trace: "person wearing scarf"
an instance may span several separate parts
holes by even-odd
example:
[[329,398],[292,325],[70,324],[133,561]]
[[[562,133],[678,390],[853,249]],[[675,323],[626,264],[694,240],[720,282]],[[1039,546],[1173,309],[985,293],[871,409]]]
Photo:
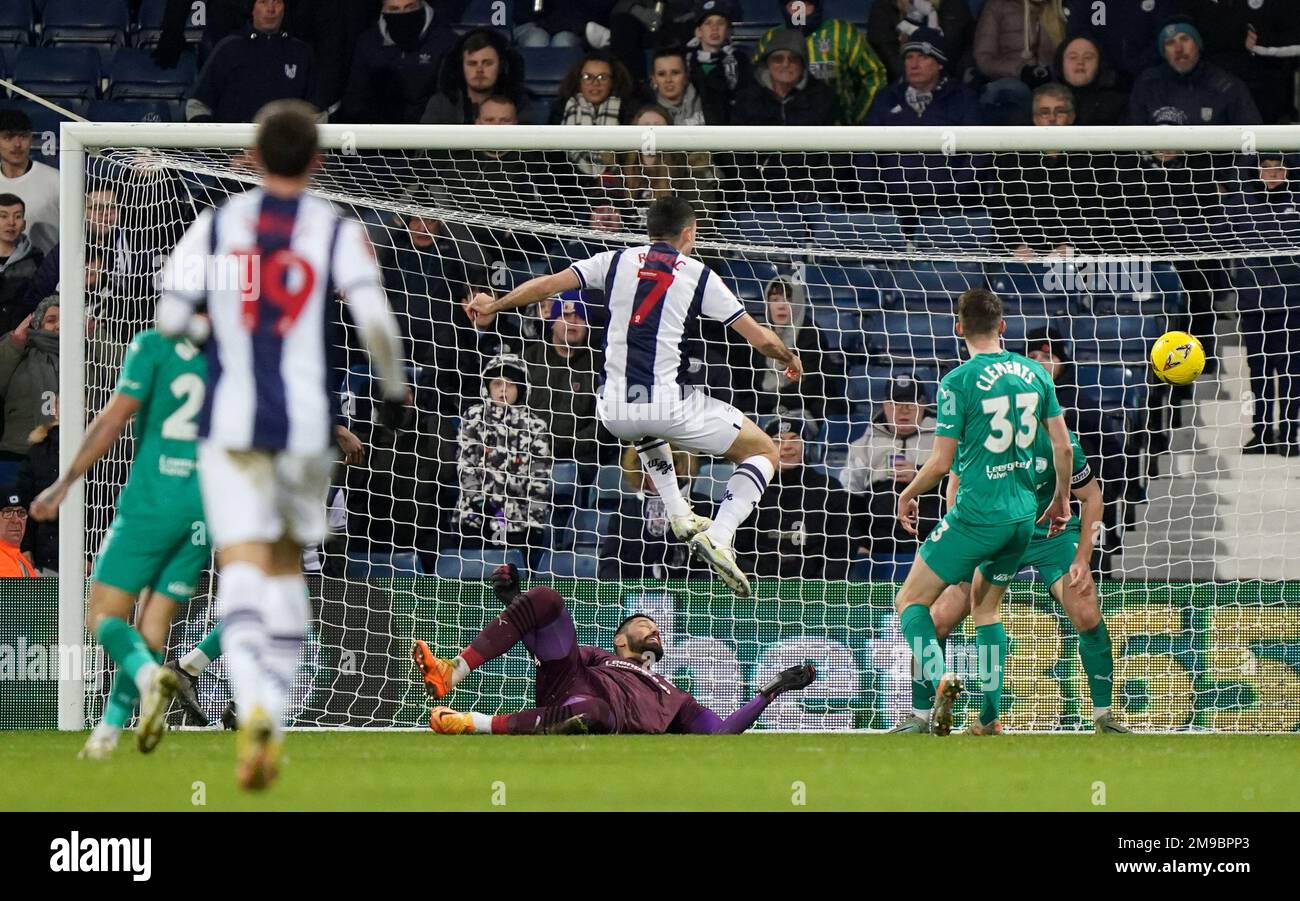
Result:
[[[566,75],[560,86],[560,95],[564,103],[559,125],[607,126],[620,125],[623,113],[623,98],[630,88],[630,79],[624,66],[604,51],[593,51]],[[570,151],[567,156],[577,169],[585,175],[600,178],[614,165],[614,154],[606,151]]]

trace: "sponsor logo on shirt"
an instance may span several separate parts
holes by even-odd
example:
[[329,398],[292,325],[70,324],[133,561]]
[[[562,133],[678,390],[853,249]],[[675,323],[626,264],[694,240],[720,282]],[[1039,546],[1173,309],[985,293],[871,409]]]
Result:
[[286,77],[291,80],[295,78],[297,73],[298,64],[285,64],[284,69]]
[[986,476],[990,481],[1002,479],[1017,469],[1029,470],[1031,464],[1029,460],[1024,461],[1012,461],[1007,463],[990,466],[985,466]]
[[178,458],[166,455],[159,455],[159,473],[164,476],[184,478],[189,477],[194,472],[195,460],[184,458]]

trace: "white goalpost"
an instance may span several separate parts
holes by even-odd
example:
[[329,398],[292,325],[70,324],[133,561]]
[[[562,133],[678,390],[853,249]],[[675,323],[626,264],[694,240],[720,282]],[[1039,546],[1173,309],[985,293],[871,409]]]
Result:
[[[885,515],[892,486],[922,460],[917,443],[892,433],[886,418],[909,390],[924,411],[940,377],[961,359],[952,311],[962,289],[989,286],[1006,302],[1008,350],[1050,345],[1078,414],[1072,420],[1108,500],[1096,560],[1115,659],[1116,710],[1139,730],[1294,731],[1300,722],[1300,513],[1300,455],[1242,453],[1265,407],[1280,448],[1288,414],[1300,418],[1300,363],[1292,387],[1278,335],[1295,329],[1294,352],[1300,360],[1300,211],[1258,207],[1260,169],[1287,170],[1300,198],[1300,126],[837,128],[322,125],[314,191],[367,225],[405,338],[413,411],[402,429],[384,431],[372,419],[365,357],[343,327],[337,385],[342,419],[368,450],[363,465],[339,469],[330,497],[335,536],[314,554],[312,639],[291,710],[294,726],[410,727],[421,723],[424,693],[409,677],[406,651],[415,636],[452,655],[498,610],[482,579],[499,562],[517,562],[528,579],[565,585],[583,643],[606,643],[626,612],[653,611],[667,642],[667,674],[722,710],[780,668],[812,658],[823,677],[800,697],[782,696],[759,725],[786,730],[883,729],[910,706],[907,652],[889,602],[915,548],[899,541]],[[593,252],[644,243],[644,205],[668,192],[690,197],[703,223],[697,251],[760,319],[771,323],[817,365],[812,380],[795,386],[713,330],[690,336],[691,380],[726,397],[765,427],[790,421],[803,443],[784,488],[742,530],[737,545],[756,582],[755,598],[740,602],[653,531],[662,511],[619,445],[593,419],[601,335],[600,290],[478,325],[459,308],[467,290],[500,291]],[[195,214],[257,184],[244,153],[254,140],[254,125],[63,123],[60,148],[60,467],[69,466],[89,422],[109,398],[130,336],[152,324],[156,270]],[[70,493],[60,515],[58,645],[86,650],[59,675],[58,728],[83,729],[103,704],[104,666],[86,632],[87,571],[129,467],[131,444],[125,440]],[[1040,584],[1020,581],[1009,595],[1008,728],[1048,732],[1085,729],[1090,702],[1073,626]],[[528,706],[530,659],[518,650],[464,682],[457,704],[492,714]],[[1158,384],[1145,361],[1152,340],[1168,329],[1190,330],[1205,343],[1216,368],[1188,390]],[[700,510],[719,500],[730,469],[719,460],[678,465]],[[213,609],[205,595],[170,641],[175,647],[204,634]],[[518,397],[503,409],[487,399],[485,381],[507,367]],[[201,696],[214,719],[228,695],[219,667],[203,677]],[[974,632],[955,631],[948,645],[955,667],[974,670]]]

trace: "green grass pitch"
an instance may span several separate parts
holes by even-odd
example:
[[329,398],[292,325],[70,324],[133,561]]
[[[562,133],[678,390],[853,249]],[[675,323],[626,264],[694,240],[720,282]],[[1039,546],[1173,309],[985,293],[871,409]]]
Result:
[[86,733],[3,732],[0,741],[0,810],[729,810],[1300,810],[1300,736],[1176,735],[1010,735],[997,738],[823,734],[755,734],[736,736],[449,737],[417,732],[301,732],[288,735],[282,780],[265,795],[242,794],[233,785],[234,737],[229,732],[172,732],[150,756],[136,752],[132,735],[125,734],[113,760],[99,763],[75,759]]

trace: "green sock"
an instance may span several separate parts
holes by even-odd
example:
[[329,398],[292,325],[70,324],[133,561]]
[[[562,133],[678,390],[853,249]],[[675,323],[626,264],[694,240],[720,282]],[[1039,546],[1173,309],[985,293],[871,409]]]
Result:
[[[914,657],[913,661],[912,702],[913,710],[932,710],[934,704],[935,686],[933,682],[916,678],[919,671],[919,667]],[[946,639],[937,639],[940,649],[946,660]]]
[[198,643],[197,648],[200,651],[208,658],[209,662],[218,658],[221,654],[220,627],[215,625],[212,630]]
[[1094,629],[1079,633],[1079,652],[1085,673],[1087,674],[1091,698],[1094,708],[1109,708],[1112,704],[1114,666],[1111,641],[1103,619]]
[[980,724],[987,725],[1000,718],[1000,707],[1003,688],[1003,677],[1008,644],[1007,636],[1003,624],[1000,622],[976,627],[979,676],[983,698],[980,715]]
[[[110,694],[103,715],[103,722],[119,729],[124,729],[139,700],[139,693],[134,681],[119,664],[112,681]],[[158,664],[163,661],[163,652],[154,650],[151,655]]]
[[119,617],[105,617],[95,632],[98,640],[119,667],[119,672],[124,672],[128,678],[135,680],[138,669],[155,662],[153,653],[137,630]]
[[906,638],[914,658],[921,663],[920,679],[930,685],[929,692],[933,699],[934,688],[946,670],[943,649],[937,639],[935,627],[928,607],[920,603],[910,605],[902,611],[899,618],[901,631]]

